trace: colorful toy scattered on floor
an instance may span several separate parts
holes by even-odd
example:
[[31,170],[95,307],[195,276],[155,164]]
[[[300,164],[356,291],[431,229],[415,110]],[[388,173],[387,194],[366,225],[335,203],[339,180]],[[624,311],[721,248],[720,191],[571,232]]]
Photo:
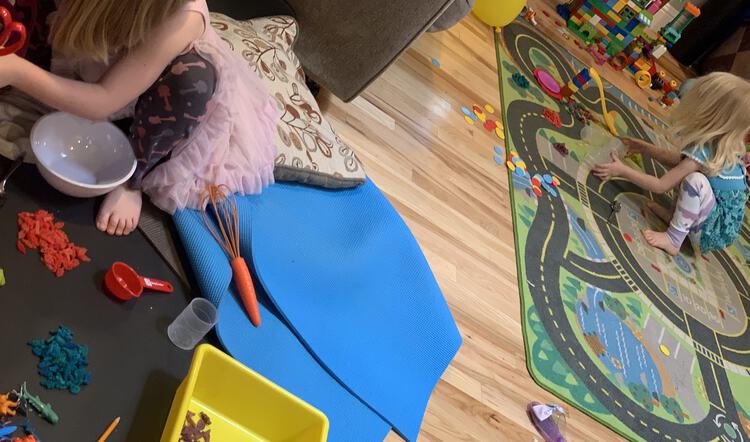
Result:
[[[602,65],[608,61],[612,67],[618,70],[626,70],[633,74],[639,86],[645,88],[650,78],[655,78],[658,71],[656,60],[681,38],[683,30],[701,13],[699,8],[688,2],[673,20],[663,27],[656,38],[651,37],[645,30],[652,25],[654,15],[663,5],[661,0],[574,0],[557,6],[557,13],[566,20],[568,28],[586,43],[588,52],[594,57],[596,63]],[[664,106],[669,106],[676,102],[677,93],[667,98],[660,101]]]
[[473,104],[471,109],[462,106],[461,111],[467,124],[474,125],[475,123],[479,123],[489,132],[495,132],[496,136],[502,140],[505,140],[504,126],[501,120],[489,118],[488,115],[494,116],[495,108],[489,104],[485,104],[484,109],[477,104]]
[[516,72],[512,74],[512,79],[516,85],[522,89],[527,89],[531,86],[527,78],[522,74],[518,72]]
[[168,282],[152,278],[147,278],[140,275],[130,266],[122,262],[114,262],[105,276],[105,286],[110,294],[123,301],[139,298],[145,289],[156,292],[163,293],[173,293],[173,285]]
[[44,210],[39,210],[35,212],[22,212],[18,214],[18,224],[19,228],[17,240],[17,249],[25,255],[27,249],[40,250],[43,264],[58,277],[62,277],[66,271],[69,271],[79,266],[81,262],[90,262],[86,248],[76,246],[62,229],[64,222],[56,222],[52,214]]
[[0,417],[11,417],[16,415],[16,408],[18,405],[18,401],[13,401],[10,399],[8,394],[0,394]]
[[59,422],[59,417],[52,407],[51,404],[43,402],[38,395],[34,395],[29,392],[25,383],[21,386],[21,390],[17,395],[19,398],[19,402],[25,401],[32,407],[46,420],[51,424],[55,424]]
[[[542,174],[537,173],[533,177],[528,172],[526,163],[520,157],[516,151],[508,151],[506,162],[507,168],[520,177],[529,179],[531,186],[531,192],[538,198],[542,196],[542,188],[554,197],[559,196],[556,189],[560,183],[558,178],[548,173]],[[496,162],[499,163],[497,155],[502,155],[502,150],[495,146],[496,158]]]
[[4,270],[3,268],[0,268],[0,287],[6,285],[6,282]]
[[196,421],[194,412],[188,410],[186,417],[185,422],[180,434],[179,442],[210,442],[211,438],[211,430],[209,427],[212,422],[209,416],[205,412],[200,412],[198,420]]
[[34,355],[40,358],[38,366],[40,375],[45,379],[40,384],[47,389],[69,390],[72,394],[78,394],[81,390],[81,386],[90,384],[91,374],[87,371],[88,363],[88,347],[73,342],[73,332],[68,328],[61,325],[57,330],[50,332],[50,336],[44,340],[32,340],[29,344]]
[[530,178],[527,168],[526,164],[520,157],[517,152],[513,151],[508,151],[506,162],[506,165],[510,171],[521,177]]
[[[584,124],[588,124],[594,119],[592,114],[575,101],[572,96],[593,79],[596,84],[600,94],[600,100],[602,107],[602,114],[608,128],[613,135],[617,137],[617,131],[614,122],[614,117],[607,111],[606,100],[604,94],[604,86],[596,70],[592,68],[585,68],[580,71],[564,86],[560,86],[556,79],[544,69],[536,68],[533,72],[535,78],[544,92],[552,98],[557,100],[561,100],[563,105],[573,116]],[[545,109],[543,116],[557,128],[561,128],[561,121],[558,113],[549,109]]]

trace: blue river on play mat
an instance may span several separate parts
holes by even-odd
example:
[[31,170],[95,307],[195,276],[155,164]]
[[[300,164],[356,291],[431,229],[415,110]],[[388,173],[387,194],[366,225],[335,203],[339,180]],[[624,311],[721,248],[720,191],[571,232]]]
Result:
[[573,210],[567,207],[567,209],[571,227],[572,226],[573,230],[582,243],[589,258],[597,260],[603,260],[605,257],[604,253],[596,242],[592,234],[578,223],[579,218]]
[[598,357],[612,374],[623,381],[622,385],[626,386],[631,383],[644,385],[649,392],[655,392],[661,395],[662,389],[662,383],[654,362],[650,355],[644,346],[610,309],[604,306],[605,292],[593,287],[586,287],[587,301],[586,306],[581,299],[577,304],[576,309],[578,321],[585,335],[595,334],[606,350],[606,354]]

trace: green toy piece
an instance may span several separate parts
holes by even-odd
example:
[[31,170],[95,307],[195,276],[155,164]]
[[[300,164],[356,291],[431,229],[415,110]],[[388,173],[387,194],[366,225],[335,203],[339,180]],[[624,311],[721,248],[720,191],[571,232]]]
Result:
[[4,286],[6,283],[4,272],[4,271],[1,267],[0,270],[0,287]]
[[45,404],[39,397],[28,392],[25,381],[19,394],[20,398],[25,399],[44,419],[53,424],[59,423],[59,417],[53,409],[50,403]]

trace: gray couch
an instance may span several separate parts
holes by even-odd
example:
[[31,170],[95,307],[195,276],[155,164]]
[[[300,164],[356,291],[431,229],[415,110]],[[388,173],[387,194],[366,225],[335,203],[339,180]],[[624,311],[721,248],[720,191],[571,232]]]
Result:
[[343,100],[350,101],[358,95],[394,61],[415,39],[431,26],[451,4],[454,0],[286,0],[227,0],[208,0],[211,11],[223,13],[237,19],[245,19],[267,15],[290,13],[299,21],[301,31],[296,50],[308,76]]

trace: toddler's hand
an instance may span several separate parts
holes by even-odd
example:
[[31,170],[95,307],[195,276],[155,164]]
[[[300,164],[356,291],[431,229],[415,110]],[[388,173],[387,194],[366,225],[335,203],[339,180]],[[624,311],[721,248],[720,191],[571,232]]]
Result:
[[648,151],[648,144],[641,140],[629,137],[621,137],[620,139],[623,143],[627,149],[628,153],[635,154],[641,154]]
[[622,175],[623,168],[628,166],[623,165],[616,153],[613,151],[610,156],[612,161],[608,163],[604,163],[598,164],[593,168],[594,175],[604,181]]

